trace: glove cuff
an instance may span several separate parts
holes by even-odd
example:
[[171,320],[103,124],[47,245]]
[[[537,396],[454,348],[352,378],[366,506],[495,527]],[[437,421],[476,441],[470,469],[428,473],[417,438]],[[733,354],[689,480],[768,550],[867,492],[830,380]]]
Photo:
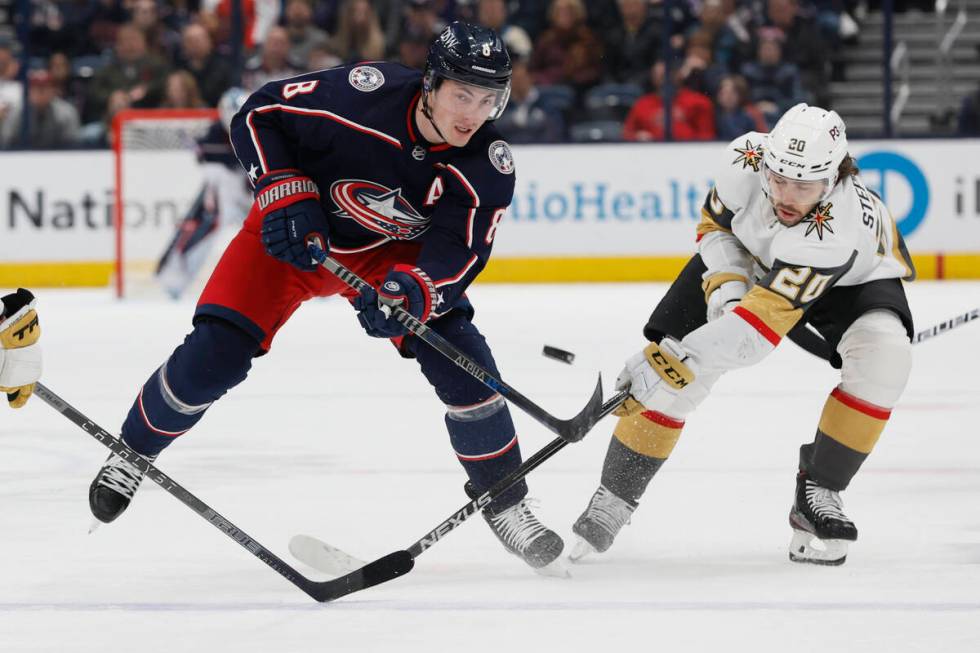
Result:
[[398,272],[406,274],[412,278],[420,288],[423,300],[423,308],[422,312],[418,318],[423,323],[427,321],[437,301],[437,291],[434,283],[429,276],[422,269],[405,264],[396,264],[393,268],[393,272]]
[[273,171],[265,174],[255,184],[255,197],[259,210],[264,214],[300,201],[308,199],[319,201],[320,196],[318,188],[313,180],[301,174],[299,170],[288,169]]

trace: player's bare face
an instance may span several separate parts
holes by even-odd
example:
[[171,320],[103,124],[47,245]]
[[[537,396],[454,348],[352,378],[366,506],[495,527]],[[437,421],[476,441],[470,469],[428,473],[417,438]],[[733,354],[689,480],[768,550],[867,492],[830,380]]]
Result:
[[[451,80],[444,80],[437,90],[430,95],[429,104],[433,122],[449,144],[456,147],[465,146],[473,135],[486,121],[496,105],[497,94],[493,91]],[[435,141],[419,121],[424,135],[429,141],[438,142],[444,140],[434,133]],[[428,122],[423,116],[422,121]]]
[[801,181],[788,178],[773,172],[766,167],[765,172],[769,188],[769,198],[776,216],[780,223],[786,226],[792,226],[800,222],[814,207],[820,200],[827,186],[828,180],[810,181]]

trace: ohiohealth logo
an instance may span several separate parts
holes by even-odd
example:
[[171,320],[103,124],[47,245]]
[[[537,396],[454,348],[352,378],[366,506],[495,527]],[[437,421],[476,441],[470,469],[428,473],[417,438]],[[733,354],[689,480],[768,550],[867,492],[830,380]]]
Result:
[[[930,194],[928,183],[924,174],[914,161],[893,151],[872,151],[858,157],[857,162],[862,177],[869,187],[877,193],[893,212],[900,232],[906,237],[916,230],[925,218],[929,204]],[[878,173],[878,184],[873,183],[868,173],[874,171]],[[904,216],[899,210],[907,206]],[[904,195],[906,200],[899,204]],[[890,199],[888,190],[892,190]]]

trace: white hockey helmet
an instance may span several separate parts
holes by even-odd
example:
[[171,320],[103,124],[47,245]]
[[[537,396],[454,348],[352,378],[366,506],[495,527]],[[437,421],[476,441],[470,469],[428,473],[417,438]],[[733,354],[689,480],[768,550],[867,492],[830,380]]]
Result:
[[839,115],[835,111],[800,103],[785,112],[770,133],[766,134],[762,169],[762,189],[769,195],[769,187],[767,170],[792,180],[803,182],[825,182],[825,187],[821,200],[826,199],[836,184],[839,165],[848,153],[845,125]]
[[231,122],[233,117],[244,104],[249,97],[249,93],[244,89],[237,87],[231,87],[225,91],[219,99],[217,107],[220,120],[226,131],[230,131]]

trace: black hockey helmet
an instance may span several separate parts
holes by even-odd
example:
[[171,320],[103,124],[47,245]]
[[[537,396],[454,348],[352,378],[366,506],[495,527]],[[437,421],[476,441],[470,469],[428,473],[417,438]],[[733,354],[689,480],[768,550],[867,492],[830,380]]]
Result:
[[495,31],[489,28],[456,21],[447,26],[431,45],[427,58],[423,79],[424,90],[428,94],[437,88],[439,78],[449,79],[491,90],[497,93],[495,105],[487,120],[494,120],[502,114],[510,95],[511,60],[503,41]]

